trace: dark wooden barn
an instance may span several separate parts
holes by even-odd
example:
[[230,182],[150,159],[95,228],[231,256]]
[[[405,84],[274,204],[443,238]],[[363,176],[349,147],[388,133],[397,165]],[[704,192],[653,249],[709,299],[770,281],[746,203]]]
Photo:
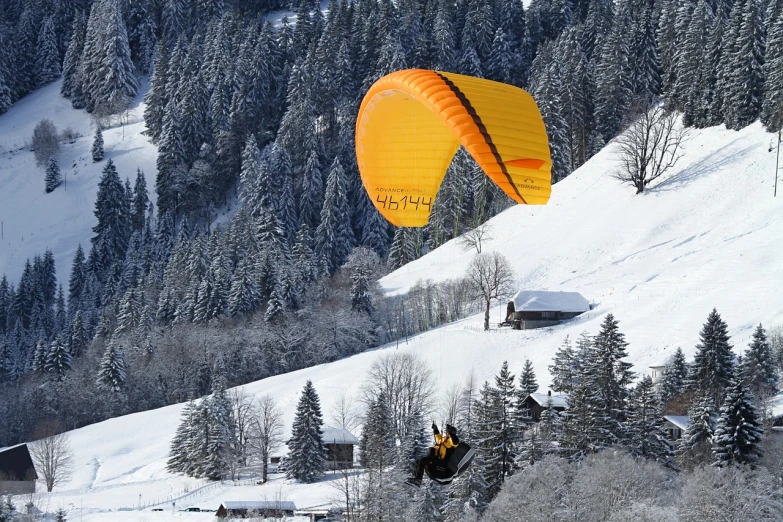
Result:
[[327,450],[327,456],[329,469],[334,470],[338,470],[349,469],[353,467],[354,455],[354,447],[359,441],[351,432],[345,429],[337,429],[327,428],[322,431],[322,439]]
[[521,406],[525,415],[525,419],[530,422],[540,422],[541,413],[546,410],[551,399],[552,408],[559,413],[567,409],[568,404],[566,395],[555,395],[535,393],[529,395],[523,402]]
[[532,291],[522,290],[517,293],[507,305],[507,316],[504,324],[511,324],[514,329],[524,330],[554,326],[590,310],[590,303],[577,292],[564,292]]
[[11,447],[0,449],[0,494],[15,494],[34,493],[37,476],[34,464],[26,444],[21,444]]

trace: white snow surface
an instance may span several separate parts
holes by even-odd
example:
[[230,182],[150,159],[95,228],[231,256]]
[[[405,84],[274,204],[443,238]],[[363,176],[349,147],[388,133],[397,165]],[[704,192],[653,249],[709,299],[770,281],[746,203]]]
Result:
[[[138,95],[123,121],[130,122],[122,127],[117,120],[103,132],[105,157],[101,162],[92,162],[91,151],[95,126],[88,112],[71,108],[70,101],[59,95],[61,80],[33,92],[16,103],[0,119],[0,219],[3,223],[3,238],[0,242],[0,277],[4,272],[12,283],[17,283],[27,259],[51,249],[54,254],[58,279],[66,288],[74,254],[79,243],[89,252],[92,228],[97,222],[93,212],[101,172],[110,158],[115,164],[121,179],[129,178],[133,186],[138,168],[144,171],[150,196],[154,202],[157,149],[142,133],[145,129],[143,118],[144,105],[141,100],[148,87],[146,78],[142,80]],[[59,131],[69,128],[82,135],[72,143],[62,141],[58,161],[65,183],[47,195],[44,190],[44,169],[36,166],[34,153],[27,148],[36,124],[44,118],[50,119]]]
[[[533,364],[544,394],[551,379],[547,368],[558,345],[584,331],[595,334],[606,313],[614,314],[627,338],[629,358],[639,375],[681,346],[687,357],[693,356],[701,326],[714,306],[728,323],[736,352],[745,351],[755,325],[775,326],[783,316],[783,255],[783,197],[772,198],[775,155],[767,150],[773,137],[756,124],[736,133],[719,127],[693,132],[678,167],[639,196],[613,178],[616,146],[611,144],[555,188],[548,206],[516,206],[491,220],[494,237],[484,249],[504,253],[518,273],[518,288],[579,292],[597,307],[559,326],[537,330],[492,329],[483,333],[480,314],[409,339],[339,361],[249,383],[243,388],[252,396],[272,395],[284,412],[284,425],[289,432],[301,389],[311,379],[320,397],[326,423],[337,400],[342,394],[360,403],[362,380],[379,355],[410,351],[425,360],[441,390],[463,381],[471,371],[481,381],[494,377],[505,359],[517,375],[528,357]],[[223,500],[290,500],[300,508],[328,505],[340,496],[333,484],[340,476],[330,474],[314,485],[296,484],[275,473],[264,487],[255,484],[255,477],[237,483],[211,483],[167,473],[164,463],[184,405],[180,404],[100,422],[69,433],[75,454],[75,471],[70,481],[36,500],[41,508],[50,512],[62,506],[69,512],[69,521],[208,520],[213,514],[181,513],[177,509],[196,506],[214,511]],[[35,122],[46,114],[58,125],[90,129],[86,114],[70,109],[55,83],[23,99],[0,119],[0,208],[6,236],[0,249],[0,270],[17,280],[25,258],[52,247],[62,281],[77,243],[89,241],[96,184],[104,162],[93,164],[88,152],[93,138],[88,130],[75,144],[63,146],[61,166],[68,171],[68,188],[44,196],[42,176],[30,152],[16,150],[32,132]],[[389,294],[404,292],[421,279],[441,280],[461,277],[474,254],[463,250],[453,241],[385,277],[380,283]],[[144,169],[152,186],[155,147],[129,125],[123,142],[120,128],[104,132],[107,157],[115,159],[122,177],[134,175],[137,166]],[[162,500],[160,514],[136,509],[154,500]],[[493,324],[505,312],[505,299],[492,309]],[[775,402],[775,413],[783,414],[783,395]]]
[[549,311],[572,312],[585,312],[590,310],[590,304],[582,295],[577,292],[560,292],[539,291],[521,290],[510,299],[514,302],[516,311]]

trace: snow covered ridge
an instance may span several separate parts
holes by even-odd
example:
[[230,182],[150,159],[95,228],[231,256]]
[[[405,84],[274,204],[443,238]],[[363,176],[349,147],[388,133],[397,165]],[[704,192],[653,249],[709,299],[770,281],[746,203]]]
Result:
[[[595,304],[595,308],[562,325],[538,330],[516,331],[507,329],[482,332],[480,314],[415,337],[406,342],[357,355],[351,358],[258,381],[242,387],[252,396],[271,395],[282,408],[286,433],[290,428],[301,388],[311,378],[326,417],[341,397],[358,397],[364,376],[379,355],[393,351],[416,353],[428,364],[442,391],[474,372],[478,382],[492,378],[506,359],[513,374],[518,375],[526,358],[531,359],[544,394],[551,379],[547,368],[556,349],[567,335],[575,340],[583,330],[595,335],[606,312],[613,312],[628,343],[629,360],[638,374],[645,374],[649,365],[666,359],[680,345],[689,361],[693,356],[701,326],[714,306],[727,323],[736,354],[746,350],[754,326],[774,327],[783,315],[783,298],[777,290],[783,281],[783,259],[778,252],[783,240],[783,197],[772,198],[774,153],[768,151],[772,137],[757,124],[737,132],[718,127],[693,132],[678,167],[640,196],[613,179],[614,148],[611,144],[570,177],[555,186],[550,204],[544,207],[516,206],[491,220],[494,238],[485,250],[502,252],[516,269],[520,289],[576,291]],[[335,493],[328,479],[313,485],[292,484],[275,475],[268,486],[217,484],[202,488],[202,481],[165,472],[166,459],[184,404],[180,404],[105,421],[71,432],[76,471],[70,482],[51,496],[51,505],[84,505],[85,520],[123,520],[127,514],[108,510],[135,506],[171,495],[178,498],[177,508],[191,506],[216,509],[222,500],[289,500],[302,507],[328,503]],[[388,292],[406,292],[419,279],[443,280],[462,276],[472,256],[453,241],[381,280]],[[493,310],[493,324],[505,311],[505,301]],[[775,412],[783,414],[783,400],[777,399]]]

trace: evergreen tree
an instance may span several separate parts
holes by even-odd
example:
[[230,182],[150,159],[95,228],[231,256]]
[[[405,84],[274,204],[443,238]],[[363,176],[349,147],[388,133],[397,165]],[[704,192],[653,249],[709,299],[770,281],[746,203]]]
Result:
[[67,520],[65,513],[65,510],[62,508],[60,508],[56,511],[55,516],[55,522],[66,522]]
[[701,109],[706,115],[703,124],[697,116],[695,123],[698,126],[708,126],[721,124],[723,120],[723,92],[726,88],[723,84],[721,66],[723,58],[725,33],[727,20],[719,11],[713,18],[709,33],[707,44],[708,51],[701,63],[699,75],[703,87],[700,101]]
[[302,190],[299,205],[301,220],[304,223],[312,230],[317,228],[320,222],[320,213],[323,206],[323,181],[318,151],[316,150],[310,150],[305,164],[305,168],[302,177]]
[[242,262],[232,276],[228,305],[228,313],[233,317],[249,314],[256,310],[260,302],[260,298],[258,285],[255,279],[252,275],[252,268],[248,263]]
[[775,359],[764,329],[760,323],[754,332],[752,341],[742,360],[739,370],[743,381],[755,399],[758,405],[763,405],[764,401],[776,394],[779,380]]
[[49,193],[55,190],[62,182],[62,178],[57,160],[53,155],[49,159],[46,171],[45,182],[45,192]]
[[52,342],[46,355],[46,359],[44,365],[44,371],[55,374],[56,380],[62,380],[66,372],[71,369],[72,361],[71,354],[68,345],[62,341],[59,334]]
[[94,213],[98,222],[92,229],[95,234],[91,240],[92,246],[92,251],[90,255],[93,269],[100,282],[105,282],[108,276],[109,270],[124,259],[128,245],[129,233],[129,219],[128,198],[124,187],[120,180],[114,164],[110,159],[104,168],[99,182]]
[[757,1],[750,0],[734,3],[733,17],[740,19],[732,24],[738,24],[738,31],[729,37],[736,35],[736,40],[726,58],[725,64],[728,68],[726,102],[723,107],[726,126],[731,129],[739,129],[748,125],[759,117],[762,107],[764,83],[764,30],[761,9]]
[[236,421],[234,417],[232,404],[226,392],[226,382],[225,369],[219,360],[213,373],[213,392],[206,402],[210,420],[209,425],[209,437],[210,441],[209,450],[203,463],[204,469],[203,475],[214,480],[220,480],[226,477],[230,470],[232,463],[237,457]]
[[100,126],[97,126],[96,129],[92,146],[91,151],[92,158],[94,162],[101,161],[104,157],[104,142]]
[[383,474],[386,468],[394,463],[396,454],[395,433],[391,411],[385,393],[381,392],[370,405],[364,422],[359,447],[361,464],[372,473]]
[[145,96],[144,100],[146,104],[144,115],[144,119],[148,134],[154,143],[158,141],[162,131],[165,110],[168,100],[166,89],[168,78],[168,69],[169,51],[167,46],[162,41],[158,48],[157,55],[155,60],[150,89]]
[[755,406],[749,393],[741,379],[736,378],[730,384],[716,424],[712,442],[715,465],[723,467],[733,464],[754,464],[761,456],[760,444],[763,431]]
[[98,374],[96,383],[99,388],[114,393],[121,391],[125,384],[126,378],[126,372],[124,354],[122,350],[113,339],[108,344],[108,346],[100,362]]
[[661,380],[657,383],[657,387],[661,402],[664,407],[671,399],[684,392],[688,375],[688,366],[681,348],[679,346],[672,359],[665,366]]
[[424,486],[417,491],[413,499],[409,504],[405,514],[405,520],[415,520],[421,522],[441,522],[443,518],[440,508],[444,500],[440,486],[432,482],[427,482]]
[[484,486],[484,498],[490,502],[498,493],[505,477],[504,472],[509,462],[503,458],[508,448],[503,446],[502,434],[498,430],[502,413],[495,391],[485,382],[475,403],[476,418],[474,434],[475,448],[482,465],[477,469],[481,477],[480,481]]
[[[764,70],[765,83],[764,88],[764,99],[762,109],[761,120],[767,130],[771,132],[780,131],[783,127],[783,9],[778,9],[777,16],[770,20],[767,37]],[[0,101],[0,113],[2,113],[2,102]],[[2,98],[2,91],[0,86],[0,99]]]
[[650,376],[645,376],[636,386],[631,397],[631,407],[628,417],[629,441],[632,454],[655,460],[664,463],[668,462],[672,453],[666,438],[666,433],[663,428],[663,419],[661,406]]
[[41,339],[37,344],[34,352],[32,364],[32,368],[35,373],[42,373],[45,369],[47,354],[48,352],[45,341]]
[[87,108],[109,114],[114,114],[126,108],[129,103],[137,94],[138,86],[131,57],[127,33],[120,6],[119,0],[101,0],[99,9],[93,9],[93,16],[100,16],[96,47],[99,51],[95,64],[94,74],[88,79],[90,83],[85,91],[88,102]]
[[362,267],[355,267],[351,277],[352,281],[351,292],[351,308],[357,312],[364,313],[371,315],[374,309],[372,304],[369,281],[367,271]]
[[89,341],[82,317],[82,311],[80,310],[76,312],[71,328],[70,345],[70,351],[73,357],[80,357],[86,348]]
[[523,400],[529,395],[536,392],[539,387],[536,378],[532,363],[529,359],[526,359],[522,372],[520,374],[519,381],[518,396]]
[[290,452],[287,461],[287,476],[301,482],[312,483],[321,477],[326,467],[326,452],[322,438],[322,427],[323,423],[319,399],[311,381],[308,380],[303,390],[292,427],[292,435],[288,443]]
[[180,418],[181,419],[170,445],[169,456],[166,466],[167,470],[173,473],[182,473],[190,475],[193,464],[190,459],[190,454],[193,435],[193,427],[194,423],[193,416],[197,412],[197,408],[192,398],[185,406],[182,411]]
[[84,252],[80,243],[75,253],[70,275],[68,289],[69,316],[73,317],[77,311],[82,309],[83,305],[82,300],[82,295],[84,291],[87,277]]
[[44,19],[38,36],[38,40],[36,50],[36,60],[35,64],[38,86],[42,86],[52,82],[61,75],[60,62],[60,58],[54,24],[53,16],[49,16]]
[[[4,114],[10,107],[12,103],[12,95],[11,90],[9,86],[9,80],[4,71],[0,67],[0,115]],[[2,45],[2,41],[0,36],[0,45]]]
[[724,391],[734,375],[734,355],[732,351],[732,347],[729,343],[728,327],[714,308],[700,332],[700,343],[696,346],[697,350],[688,378],[688,388],[699,396],[705,396],[710,398],[713,404],[722,404],[724,396]]
[[133,193],[133,199],[131,211],[131,225],[134,232],[143,233],[146,222],[147,210],[150,204],[146,183],[146,179],[142,170],[138,168]]
[[713,441],[713,435],[715,430],[714,409],[710,397],[701,397],[690,407],[688,426],[682,435],[677,450],[678,461],[688,469],[708,463],[711,456],[711,448]]
[[677,81],[674,88],[677,95],[677,99],[681,99],[680,109],[684,110],[683,121],[685,126],[698,125],[704,126],[706,117],[701,101],[706,85],[700,75],[704,72],[701,66],[708,53],[707,43],[712,20],[710,7],[707,0],[699,0],[688,27],[682,47],[679,52]]
[[348,189],[344,171],[338,158],[334,159],[327,181],[326,195],[321,213],[321,221],[316,232],[316,250],[320,257],[324,258],[332,272],[341,266],[355,245],[355,240],[350,224],[350,210],[348,206]]
[[601,58],[596,70],[596,81],[597,89],[595,102],[597,126],[598,130],[607,142],[614,137],[620,129],[620,125],[631,105],[633,88],[631,83],[632,77],[629,61],[630,52],[631,18],[629,2],[625,1],[618,4],[613,26],[601,50]]
[[281,288],[279,284],[278,284],[273,287],[271,294],[267,303],[267,307],[264,316],[264,320],[267,322],[274,322],[280,318],[284,310],[284,306]]
[[608,314],[602,324],[599,332],[593,339],[593,343],[585,358],[583,375],[587,382],[587,387],[591,391],[594,411],[592,421],[599,439],[594,441],[600,447],[605,447],[624,442],[626,435],[625,423],[627,418],[629,393],[628,388],[634,377],[631,364],[623,360],[627,355],[626,350],[627,344],[623,334],[619,331],[618,322],[612,314]]
[[553,364],[549,366],[549,370],[552,377],[552,390],[569,395],[576,385],[580,367],[578,354],[574,349],[568,335],[564,340],[562,345],[558,349],[553,360]]
[[56,303],[55,318],[55,332],[65,332],[68,322],[68,313],[62,286],[61,283],[58,287],[58,291]]

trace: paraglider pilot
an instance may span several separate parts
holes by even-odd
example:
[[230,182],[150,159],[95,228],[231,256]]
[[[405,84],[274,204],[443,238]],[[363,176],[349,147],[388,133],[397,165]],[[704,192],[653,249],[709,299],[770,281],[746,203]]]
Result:
[[451,451],[459,445],[459,440],[456,428],[450,424],[446,424],[445,434],[440,434],[437,425],[433,422],[432,427],[435,440],[435,446],[430,448],[428,454],[420,458],[417,463],[417,467],[415,477],[409,478],[406,482],[411,485],[419,487],[422,481],[423,475],[426,467],[435,464],[439,461],[443,461],[450,455]]

